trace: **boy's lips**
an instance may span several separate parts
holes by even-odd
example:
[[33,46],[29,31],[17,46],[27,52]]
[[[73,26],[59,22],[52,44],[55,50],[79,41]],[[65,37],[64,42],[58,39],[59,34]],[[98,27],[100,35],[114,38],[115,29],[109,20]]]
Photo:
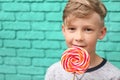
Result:
[[80,47],[84,48],[86,46],[80,45],[72,45],[72,47]]

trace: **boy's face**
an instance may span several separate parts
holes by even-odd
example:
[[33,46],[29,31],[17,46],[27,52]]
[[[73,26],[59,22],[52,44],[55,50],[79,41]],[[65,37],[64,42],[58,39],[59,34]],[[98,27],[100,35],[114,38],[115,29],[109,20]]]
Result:
[[100,18],[98,14],[97,13],[93,13],[91,16],[84,18],[74,18],[74,19],[70,21],[68,25],[63,25],[62,28],[63,33],[66,41],[66,43],[69,48],[72,47],[77,47],[75,46],[85,48],[88,52],[88,53],[92,54],[95,53],[97,39],[101,39],[105,36],[106,30],[106,28],[102,26],[101,27],[101,23],[102,23]]

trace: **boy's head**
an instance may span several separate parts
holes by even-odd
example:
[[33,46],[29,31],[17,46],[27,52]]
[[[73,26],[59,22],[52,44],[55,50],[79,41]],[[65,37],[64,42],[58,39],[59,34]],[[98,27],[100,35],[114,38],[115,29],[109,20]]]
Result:
[[70,19],[72,18],[70,17],[84,18],[91,15],[91,14],[95,12],[100,16],[102,23],[103,27],[104,25],[104,19],[106,15],[107,11],[103,3],[99,0],[69,0],[63,12],[63,18],[64,24],[69,24]]
[[66,42],[67,46],[69,47],[73,47],[75,46],[84,48],[91,54],[95,54],[96,44],[98,39],[103,39],[106,33],[106,28],[104,26],[104,18],[106,15],[106,9],[102,3],[98,0],[70,0],[66,6],[64,11],[63,16],[64,25],[62,27],[62,31],[64,35]]

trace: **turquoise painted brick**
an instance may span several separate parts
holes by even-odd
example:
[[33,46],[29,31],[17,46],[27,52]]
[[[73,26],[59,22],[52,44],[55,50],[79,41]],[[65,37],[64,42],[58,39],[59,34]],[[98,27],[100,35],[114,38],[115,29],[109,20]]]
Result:
[[0,65],[0,73],[3,74],[3,73],[10,74],[15,74],[16,72],[16,67],[14,66],[2,65]]
[[44,39],[44,33],[39,31],[18,31],[17,34],[17,38],[20,39],[25,39],[23,40],[28,39],[38,39],[36,40],[40,39]]
[[106,55],[108,60],[115,61],[120,61],[120,56],[115,56],[120,54],[119,52],[108,52]]
[[15,49],[5,48],[0,48],[0,56],[12,56],[10,57],[14,56],[12,57],[16,56],[16,54]]
[[14,21],[15,19],[14,15],[15,14],[11,13],[0,12],[0,20],[3,21]]
[[33,6],[31,7],[32,11],[51,11],[49,12],[54,11],[60,11],[60,3],[34,3],[30,6]]
[[0,80],[5,80],[4,75],[2,74],[0,74]]
[[58,12],[60,13],[55,12],[57,13],[54,12],[50,12],[52,13],[47,13],[46,16],[46,20],[51,21],[62,21],[62,17],[61,14],[63,13]]
[[0,57],[0,64],[3,64],[3,59],[4,58]]
[[0,0],[0,2],[11,2],[15,0],[13,0]]
[[2,41],[0,39],[0,47],[2,47]]
[[97,45],[97,50],[112,51],[120,51],[120,46],[119,48],[120,44],[120,43],[116,42],[99,42]]
[[[110,50],[115,51],[120,51],[120,43],[116,42],[111,43],[113,42],[107,44],[109,45],[106,45],[106,49]],[[110,49],[108,49],[108,48],[109,48]]]
[[113,2],[120,2],[120,0],[110,0]]
[[62,42],[61,43],[61,47],[63,50],[67,49],[67,46],[65,41],[64,41]]
[[27,67],[22,66],[21,67],[17,67],[18,73],[21,74],[34,75],[43,75],[45,73],[44,68],[38,67],[31,67],[25,66]]
[[[67,0],[0,0],[0,22],[0,52],[0,80],[44,80],[45,73],[48,67],[54,63],[60,60],[62,54],[67,47],[62,33],[61,31],[62,21],[62,12],[65,6]],[[102,0],[108,9],[108,14],[105,19],[105,21],[107,28],[108,32],[104,40],[100,41],[98,39],[97,50],[97,54],[109,60],[113,64],[119,68],[120,68],[120,57],[118,56],[120,51],[120,47],[118,35],[120,35],[119,33],[120,29],[120,21],[119,16],[120,8],[119,10],[120,4],[119,6],[120,1],[118,0]],[[8,32],[13,32],[9,34]]]
[[51,40],[64,40],[62,32],[60,30],[59,32],[57,31],[50,32],[50,30],[48,33],[48,31],[44,34],[46,35],[46,39]]
[[30,8],[28,3],[3,3],[2,5],[2,9],[5,11],[30,11]]
[[27,66],[31,65],[31,59],[30,58],[26,58],[14,57],[5,57],[4,59],[4,63],[8,65],[12,65],[17,66],[15,65],[20,66]]
[[61,2],[65,0],[47,0],[45,1],[56,2]]
[[3,39],[14,39],[15,37],[15,32],[13,31],[0,31],[0,38]]
[[60,30],[61,28],[61,23],[59,22],[34,22],[36,23],[32,23],[32,29],[35,30],[40,30],[47,31],[45,30],[49,31],[53,30],[51,31],[56,30]]
[[33,80],[45,80],[44,77],[45,76],[33,76]]
[[2,29],[1,22],[0,24],[0,31]]
[[103,2],[108,2],[110,0],[100,0]]
[[96,51],[105,51],[106,49],[106,47],[102,45],[105,43],[98,42],[96,46]]
[[22,2],[43,2],[45,0],[17,0],[15,1]]
[[[1,6],[0,7],[0,12],[1,10]],[[1,5],[1,2],[0,4]]]
[[[120,3],[116,2],[108,2],[110,3],[107,2],[103,4],[107,5],[106,6],[108,11],[120,11]],[[114,7],[114,5],[115,5],[115,6]],[[112,18],[112,17],[111,16],[111,18]]]
[[[110,21],[120,21],[119,14],[120,16],[120,13],[114,12],[115,13],[110,13],[109,15],[110,19],[109,17]],[[114,16],[114,17],[113,18],[113,16]]]
[[[61,8],[61,12],[62,10],[63,11],[66,5],[66,2],[61,4],[62,5]],[[64,12],[62,12],[62,13],[63,13]]]
[[31,41],[23,40],[6,40],[4,41],[4,45],[5,47],[16,48],[30,48],[31,47],[30,42]]
[[60,49],[60,45],[59,41],[33,41],[33,46],[32,44],[33,48],[35,48],[48,49]]
[[14,74],[8,74],[7,76],[6,74],[6,79],[4,80],[32,80],[31,76],[30,75],[26,75]]
[[25,30],[30,30],[30,23],[28,22],[4,22],[3,25],[3,29],[8,30],[22,30],[27,31]]
[[42,66],[47,67],[60,60],[56,58],[57,59],[53,58],[55,59],[51,58],[41,58],[37,59],[39,58],[34,58],[32,62],[34,66]]
[[63,50],[59,49],[61,50],[58,49],[56,50],[45,50],[46,57],[49,58],[60,58],[63,52]]
[[43,21],[44,19],[44,13],[36,12],[23,12],[19,13],[16,13],[16,19],[20,21]]
[[40,58],[45,56],[44,51],[45,50],[35,49],[21,49],[17,50],[17,55],[21,57],[27,57],[36,58],[34,57]]
[[106,58],[105,52],[101,51],[97,51],[97,54],[101,57]]
[[[99,51],[105,51],[106,49],[106,45],[108,45],[108,42],[97,42],[96,46],[96,50]],[[110,50],[110,49],[109,48],[109,50]]]
[[69,0],[63,0],[67,2]]
[[120,41],[120,37],[118,36],[120,36],[120,32],[112,33],[112,32],[108,34],[108,37],[109,41]]
[[117,32],[120,31],[120,23],[116,22],[113,22],[109,23],[109,24],[108,28],[109,26],[109,31],[113,31]]

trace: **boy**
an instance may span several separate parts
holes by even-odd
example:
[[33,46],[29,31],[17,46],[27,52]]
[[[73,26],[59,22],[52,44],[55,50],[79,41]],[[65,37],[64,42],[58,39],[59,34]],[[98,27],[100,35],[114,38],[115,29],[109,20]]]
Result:
[[[87,71],[83,74],[76,74],[75,76],[75,80],[120,80],[120,70],[104,59],[97,55],[95,51],[96,51],[96,44],[98,39],[103,39],[106,33],[106,28],[104,25],[104,19],[106,15],[107,10],[106,9],[102,2],[101,2],[98,0],[69,0],[64,10],[63,17],[63,22],[64,22],[62,27],[62,31],[64,35],[68,48],[75,47],[81,47],[87,50],[90,56],[90,65]],[[45,80],[70,80],[73,78],[73,74],[65,71],[61,65],[61,63],[59,62],[54,64],[48,69],[48,70],[46,74]]]

